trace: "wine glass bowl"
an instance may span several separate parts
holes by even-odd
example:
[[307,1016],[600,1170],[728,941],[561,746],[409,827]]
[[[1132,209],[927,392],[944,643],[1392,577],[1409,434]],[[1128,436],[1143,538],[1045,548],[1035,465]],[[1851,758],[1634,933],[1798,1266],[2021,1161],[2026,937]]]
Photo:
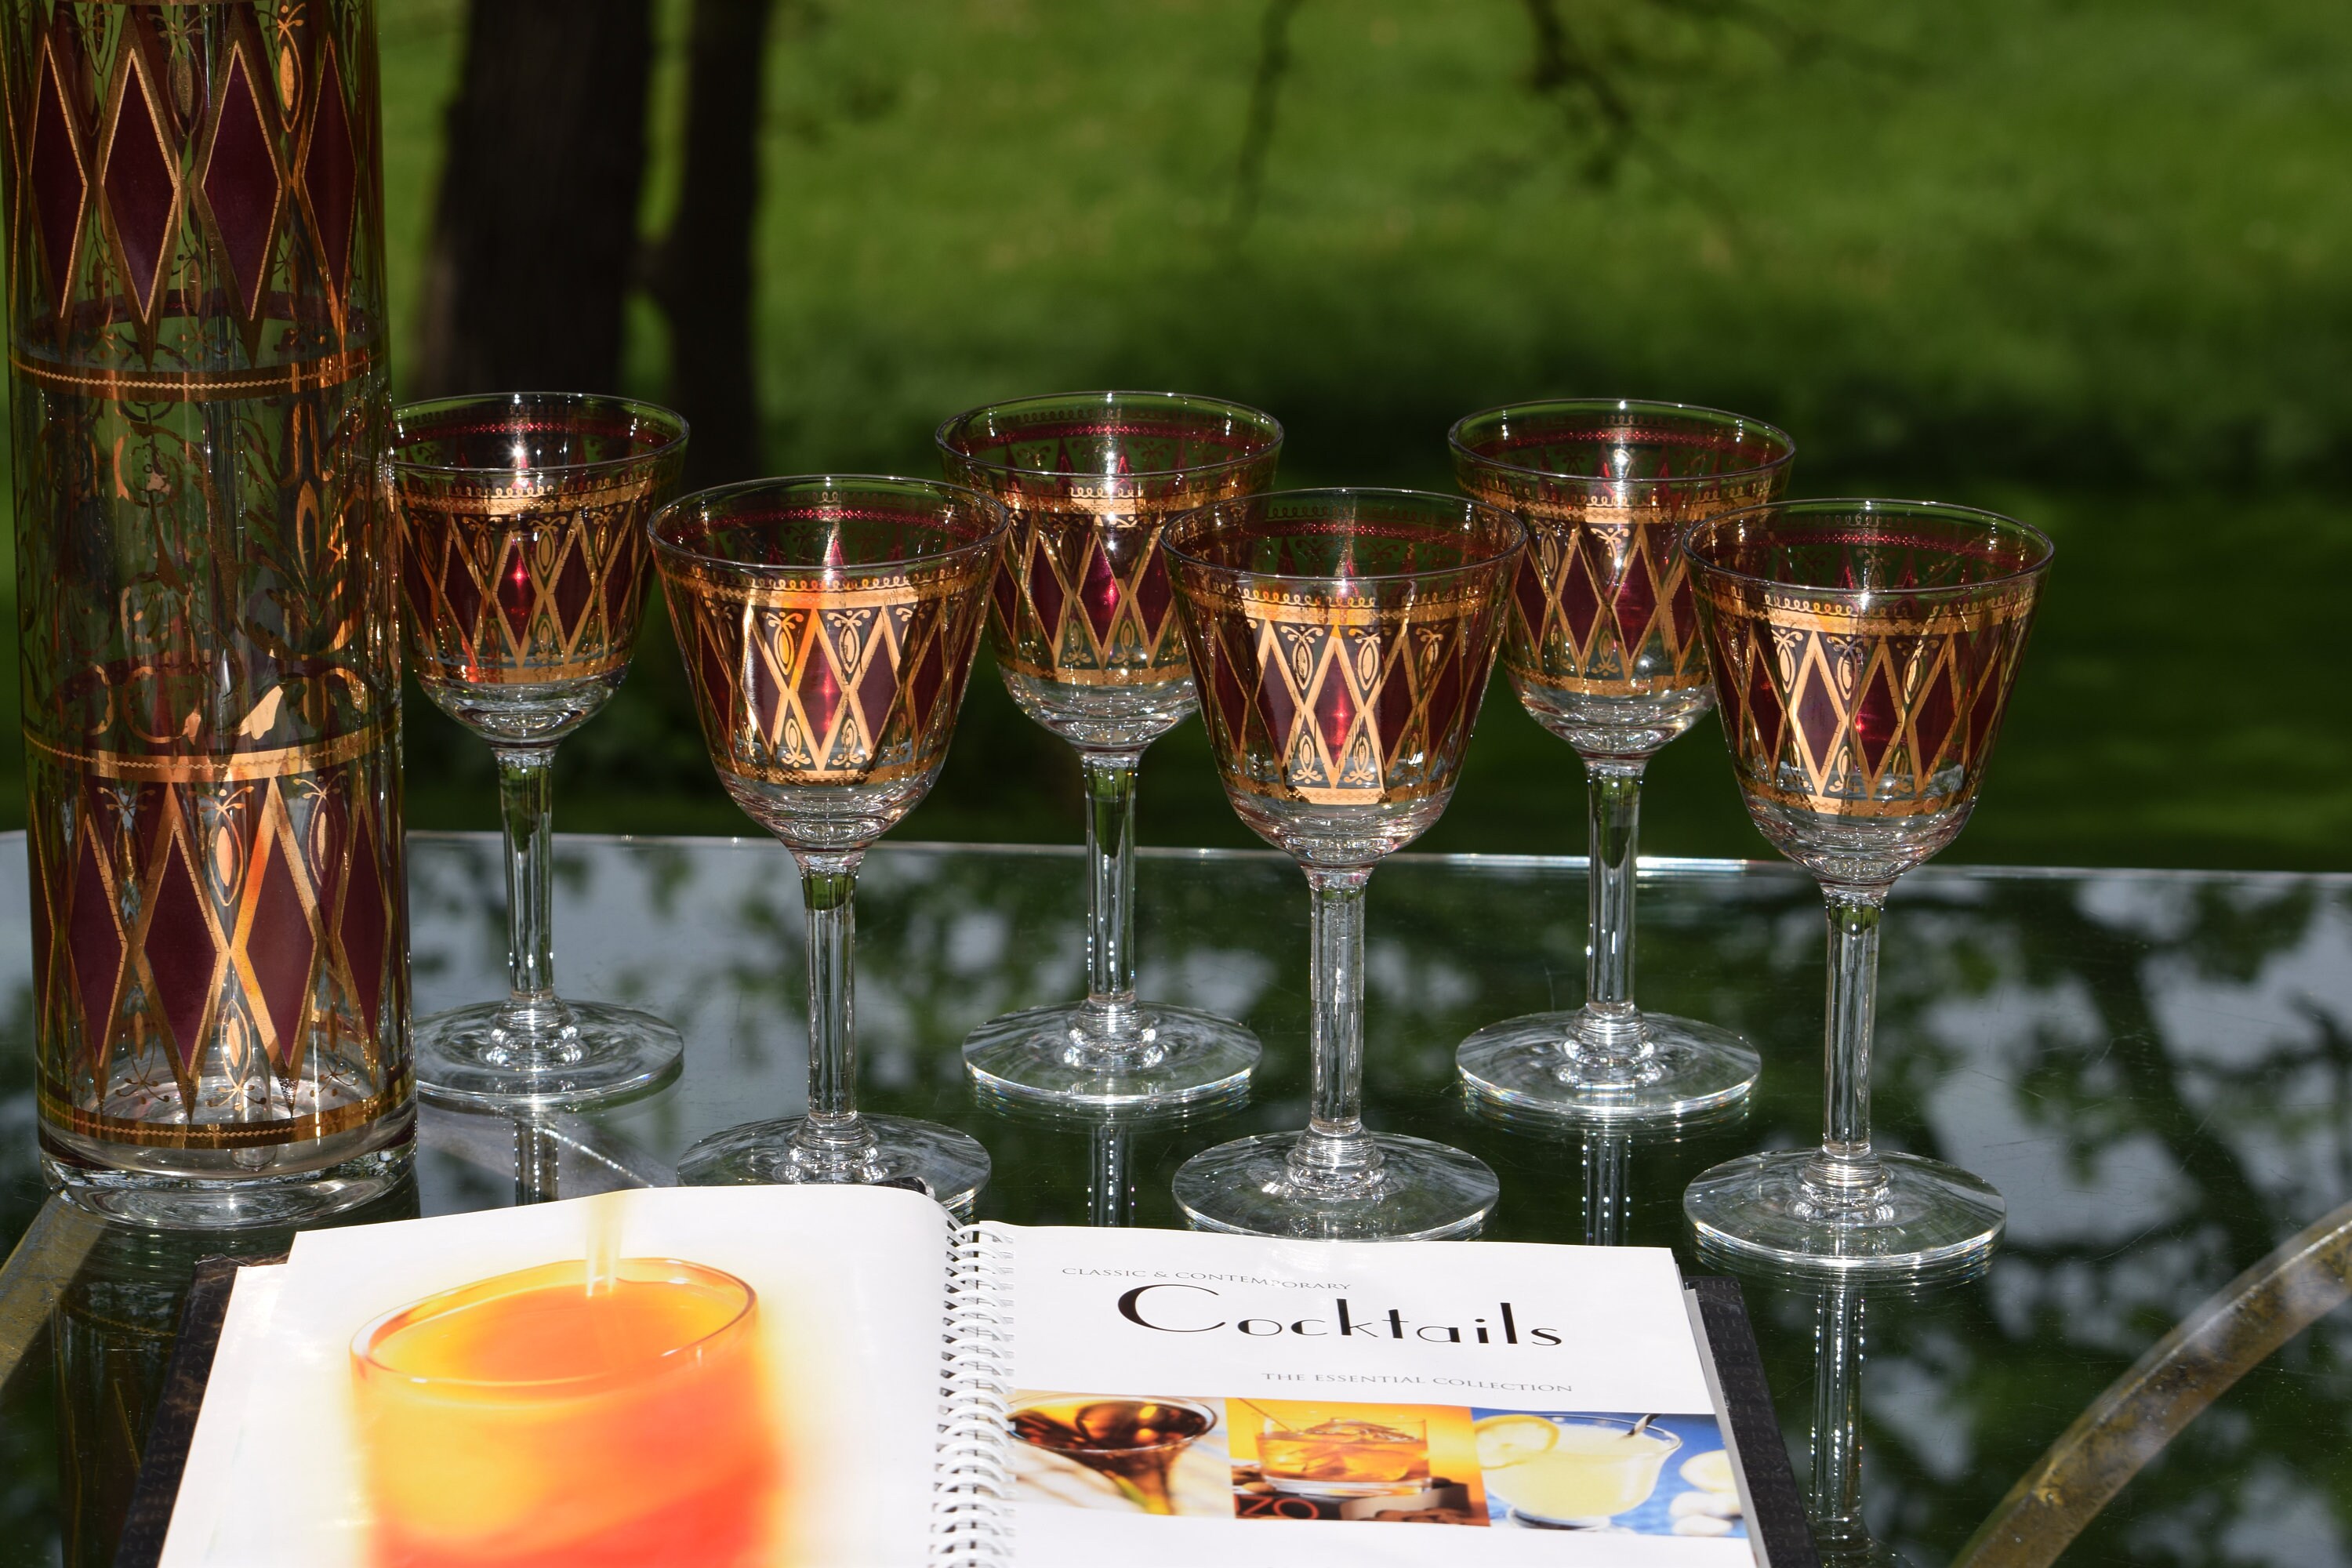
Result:
[[1895,879],[1948,845],[1967,821],[1983,777],[2054,551],[2045,535],[1997,514],[1929,502],[1828,500],[1768,506],[1696,524],[1682,541],[1720,691],[1734,766],[1750,816],[1769,841],[1822,884],[1831,935],[1822,1147],[1748,1156],[1705,1172],[1685,1194],[1685,1213],[1709,1250],[1791,1271],[1844,1276],[1913,1275],[1966,1264],[1990,1254],[2006,1222],[2000,1195],[1970,1172],[1919,1156],[1872,1148],[1868,1078],[1881,912]]
[[1590,843],[1586,1003],[1579,1009],[1515,1018],[1483,1028],[1462,1044],[1456,1060],[1474,1098],[1525,1117],[1626,1122],[1678,1121],[1712,1112],[1746,1096],[1759,1070],[1757,1054],[1738,1035],[1710,1024],[1638,1009],[1633,999],[1634,890],[1641,779],[1649,756],[1694,725],[1716,701],[1677,535],[1692,521],[1777,499],[1788,481],[1795,448],[1784,432],[1743,416],[1677,404],[1591,398],[1510,405],[1464,417],[1448,436],[1459,484],[1473,496],[1512,511],[1528,528],[1529,546],[1513,584],[1502,661],[1526,711],[1580,753],[1588,777]]
[[1068,1110],[1155,1110],[1226,1100],[1244,1092],[1261,1047],[1241,1024],[1200,1010],[1139,999],[1135,992],[1133,858],[1136,773],[1145,747],[1195,710],[1192,671],[1175,623],[1170,583],[1157,547],[1162,524],[1177,512],[1265,489],[1277,464],[1283,430],[1271,416],[1236,403],[1171,394],[1105,392],[1030,397],[976,408],[942,423],[935,437],[948,478],[997,498],[1014,519],[1003,563],[992,584],[992,639],[998,668],[1013,699],[1030,717],[1079,750],[1087,793],[1088,995],[1081,1002],[1027,1009],[985,1022],[966,1040],[964,1058],[976,1089],[993,1100]]
[[1805,501],[1719,520],[1691,531],[1688,546],[1706,590],[1698,598],[1724,680],[1723,720],[1736,773],[1753,821],[1777,849],[1825,882],[1886,882],[1924,862],[1956,838],[1972,810],[2053,552],[2041,533],[1995,514],[1928,502]]
[[1242,405],[1183,395],[1112,392],[1045,395],[985,405],[943,422],[935,436],[949,479],[994,496],[1013,516],[1013,531],[993,594],[992,633],[999,670],[1013,700],[1034,721],[1080,748],[1140,748],[1188,718],[1194,710],[1192,671],[1171,613],[1171,589],[1156,545],[1161,523],[1177,512],[1265,489],[1273,479],[1284,434],[1273,417]]
[[497,743],[546,743],[564,737],[601,709],[623,681],[632,658],[647,579],[644,523],[674,486],[683,463],[687,428],[678,416],[650,405],[588,395],[514,394],[404,405],[394,413],[393,490],[400,525],[411,666],[425,693],[456,720]]
[[1472,500],[1406,490],[1299,490],[1216,503],[1171,522],[1163,537],[1186,642],[1204,694],[1203,713],[1227,798],[1248,826],[1299,863],[1314,892],[1310,1118],[1307,1131],[1247,1138],[1194,1156],[1176,1174],[1175,1197],[1195,1226],[1262,1235],[1418,1239],[1466,1233],[1482,1224],[1497,1191],[1492,1173],[1475,1158],[1428,1141],[1370,1133],[1361,1124],[1363,893],[1375,866],[1437,820],[1454,789],[1496,651],[1504,597],[1526,533],[1511,515]]
[[384,486],[398,527],[410,667],[433,701],[496,751],[507,839],[509,996],[417,1019],[414,1036],[419,1090],[429,1099],[478,1109],[601,1104],[646,1092],[677,1074],[683,1043],[671,1025],[635,1009],[565,1000],[553,991],[550,851],[553,747],[600,710],[622,683],[633,655],[646,582],[644,524],[679,476],[688,434],[683,419],[656,405],[591,395],[528,393],[448,398],[395,409]]
[[807,1114],[739,1126],[702,1141],[679,1161],[679,1180],[690,1184],[765,1182],[911,1182],[951,1209],[967,1209],[987,1178],[988,1158],[976,1141],[935,1124],[856,1111],[851,978],[855,875],[864,850],[923,799],[943,763],[1003,543],[1006,515],[991,499],[959,487],[907,478],[820,476],[730,486],[685,498],[656,518],[651,536],[709,758],[732,799],[793,854],[801,871],[807,921],[810,1090]]

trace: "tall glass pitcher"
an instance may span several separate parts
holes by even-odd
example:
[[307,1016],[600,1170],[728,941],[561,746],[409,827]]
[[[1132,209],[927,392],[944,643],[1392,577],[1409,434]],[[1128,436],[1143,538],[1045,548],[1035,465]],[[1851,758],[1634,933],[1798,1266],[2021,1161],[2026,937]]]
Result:
[[396,550],[377,486],[387,415],[378,79],[373,0],[142,5],[0,0],[5,28],[10,379],[41,1144],[50,1179],[88,1206],[162,1224],[241,1224],[299,1219],[362,1200],[396,1181],[410,1161],[414,1121],[400,811]]

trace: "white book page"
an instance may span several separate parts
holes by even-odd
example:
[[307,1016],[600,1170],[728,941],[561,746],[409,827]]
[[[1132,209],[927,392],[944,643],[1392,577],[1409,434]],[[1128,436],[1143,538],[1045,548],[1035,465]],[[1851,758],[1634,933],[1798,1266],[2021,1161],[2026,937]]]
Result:
[[[278,1278],[274,1311],[249,1311],[250,1273],[238,1282],[162,1568],[367,1568],[388,1528],[373,1500],[425,1463],[438,1530],[572,1528],[587,1520],[605,1537],[667,1517],[706,1529],[713,1508],[689,1499],[667,1515],[652,1512],[662,1489],[694,1482],[671,1474],[683,1447],[710,1436],[709,1406],[631,1406],[614,1440],[643,1450],[604,1458],[608,1479],[582,1490],[583,1467],[532,1466],[530,1452],[580,1432],[592,1421],[572,1405],[553,1411],[537,1441],[511,1427],[469,1431],[478,1415],[437,1411],[427,1441],[388,1445],[380,1406],[358,1386],[353,1337],[379,1317],[438,1293],[543,1265],[586,1258],[592,1230],[611,1224],[622,1258],[677,1259],[735,1278],[757,1297],[750,1323],[698,1397],[727,1400],[728,1442],[711,1445],[710,1460],[733,1467],[719,1497],[739,1517],[727,1563],[920,1568],[927,1548],[949,1231],[944,1211],[919,1194],[861,1187],[744,1187],[636,1191],[530,1207],[301,1234]],[[703,1563],[706,1552],[642,1560]],[[477,1522],[503,1510],[515,1517],[493,1528]],[[519,1455],[520,1469],[489,1473]]]
[[[1219,1562],[1290,1565],[1461,1563],[1722,1568],[1754,1561],[1673,1256],[1664,1250],[1457,1243],[1407,1245],[1286,1242],[1197,1233],[996,1226],[1011,1242],[1015,1431],[1032,1436],[1011,1443],[1017,1562],[1114,1561],[1131,1568]],[[1160,1485],[1112,1434],[1139,1413],[1172,1456]],[[1071,1455],[1092,1443],[1094,1463]]]
[[257,1370],[265,1363],[273,1343],[268,1329],[287,1272],[283,1266],[253,1266],[237,1269],[183,1477],[180,1499],[170,1522],[163,1560],[168,1562],[190,1542],[208,1542],[218,1531],[224,1512],[233,1508],[232,1479],[240,1462],[247,1397]]

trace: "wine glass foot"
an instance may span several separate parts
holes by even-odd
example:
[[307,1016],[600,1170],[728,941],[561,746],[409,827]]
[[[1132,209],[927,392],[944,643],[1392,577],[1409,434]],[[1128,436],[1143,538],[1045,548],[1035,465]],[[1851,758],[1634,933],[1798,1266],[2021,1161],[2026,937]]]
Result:
[[794,1156],[803,1148],[796,1140],[805,1119],[792,1117],[740,1125],[708,1137],[688,1149],[676,1167],[681,1185],[786,1184],[866,1184],[896,1186],[923,1192],[962,1218],[969,1218],[975,1197],[990,1178],[991,1165],[985,1148],[968,1135],[935,1123],[893,1116],[860,1115],[856,1121],[874,1140],[863,1159],[854,1165],[831,1165]]
[[1907,1276],[1959,1268],[1990,1256],[2005,1226],[2005,1203],[1988,1183],[1956,1166],[1914,1155],[1881,1152],[1885,1184],[1861,1205],[1822,1205],[1805,1179],[1813,1151],[1780,1151],[1738,1158],[1705,1172],[1691,1184],[1684,1197],[1684,1209],[1703,1250],[1764,1270],[1814,1278],[1849,1279]]
[[462,1110],[576,1109],[635,1099],[666,1086],[679,1075],[684,1044],[677,1030],[664,1020],[639,1010],[594,1003],[566,1002],[534,1009],[500,1002],[459,1008],[418,1019],[412,1035],[419,1096],[429,1101]]
[[1572,1048],[1588,1016],[1580,1010],[1532,1015],[1491,1025],[1465,1039],[1457,1050],[1457,1066],[1470,1090],[1510,1113],[1603,1122],[1668,1122],[1717,1111],[1745,1099],[1758,1079],[1760,1058],[1743,1037],[1727,1029],[1660,1013],[1639,1015],[1643,1048],[1637,1055],[1611,1058]]
[[1109,1009],[1081,1002],[1007,1014],[980,1026],[963,1042],[964,1063],[976,1088],[988,1097],[1038,1108],[1098,1110],[1150,1110],[1232,1099],[1243,1091],[1263,1051],[1255,1035],[1236,1022],[1202,1011],[1151,1003]]
[[1173,1195],[1194,1228],[1225,1233],[1319,1239],[1395,1240],[1438,1239],[1473,1235],[1483,1226],[1498,1195],[1497,1179],[1483,1161],[1433,1142],[1391,1134],[1369,1134],[1381,1155],[1377,1174],[1357,1192],[1328,1194],[1305,1188],[1294,1178],[1288,1157],[1300,1134],[1274,1132],[1216,1146],[1185,1162],[1173,1179]]

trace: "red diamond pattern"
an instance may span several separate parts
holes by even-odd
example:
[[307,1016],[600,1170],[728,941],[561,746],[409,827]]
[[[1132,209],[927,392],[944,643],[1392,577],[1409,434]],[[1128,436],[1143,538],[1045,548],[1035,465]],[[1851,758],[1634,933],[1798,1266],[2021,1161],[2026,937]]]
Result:
[[919,732],[929,722],[945,678],[944,637],[931,638],[918,667],[911,689],[911,718],[913,726]]
[[44,49],[27,163],[33,211],[52,287],[61,304],[71,293],[73,263],[82,226],[88,183],[79,151],[77,129],[61,89],[53,56]]
[[1674,646],[1678,648],[1690,648],[1698,630],[1693,589],[1687,573],[1684,572],[1676,577],[1675,587],[1668,603],[1668,616]]
[[1570,547],[1566,574],[1561,584],[1559,605],[1573,643],[1579,650],[1589,647],[1601,606],[1600,598],[1580,547]]
[[1525,554],[1515,578],[1515,596],[1527,636],[1530,642],[1539,641],[1543,633],[1546,607],[1541,577],[1534,549],[1530,549]]
[[101,183],[142,316],[152,311],[156,287],[176,224],[177,180],[174,156],[170,155],[156,108],[151,98],[143,68],[127,70],[117,103]]
[[318,942],[300,898],[299,889],[279,834],[263,833],[258,879],[243,948],[255,980],[264,1027],[281,1068],[290,1066],[302,1043],[304,1016]]
[[535,595],[527,555],[529,542],[518,540],[510,545],[499,569],[495,590],[499,607],[517,646],[526,646]]
[[1647,635],[1657,604],[1656,586],[1645,556],[1638,551],[1632,552],[1618,585],[1613,604],[1613,615],[1625,668],[1630,671]]
[[1042,625],[1049,628],[1059,627],[1065,602],[1064,590],[1053,569],[1046,548],[1041,539],[1033,548],[1029,567],[1029,595]]
[[631,538],[621,542],[616,558],[609,564],[604,580],[604,613],[607,626],[617,636],[620,629],[632,626],[640,608],[641,573],[646,552],[642,543]]
[[1002,625],[1008,633],[1017,625],[1017,604],[1018,587],[1009,568],[1001,564],[992,576],[991,588],[992,595]]
[[[717,637],[707,633],[698,638],[698,655],[697,664],[702,689],[702,704],[704,712],[719,716],[723,723],[731,723],[733,701],[733,684],[725,654]],[[755,658],[752,662],[756,668],[761,662]]]
[[161,1013],[173,1036],[182,1072],[191,1071],[202,1041],[203,1026],[215,986],[219,947],[199,884],[177,837],[166,851],[163,873],[144,937],[143,951]]
[[215,126],[200,183],[222,240],[231,277],[246,315],[257,315],[267,281],[282,193],[262,99],[256,89],[244,49],[236,49],[223,81]]
[[125,945],[94,839],[88,831],[79,836],[71,904],[67,931],[75,984],[82,1009],[85,1042],[93,1056],[101,1056],[111,1020],[114,1001]]
[[1770,669],[1771,653],[1760,639],[1753,645],[1747,704],[1755,723],[1762,757],[1777,760],[1780,750],[1785,715],[1780,695],[1772,680]]
[[331,47],[322,56],[313,130],[306,151],[302,178],[304,195],[318,232],[322,264],[334,296],[340,300],[348,287],[348,268],[355,215],[354,199],[357,188],[356,151],[334,53]]
[[1793,714],[1800,734],[1808,750],[1812,768],[1818,773],[1830,767],[1843,722],[1823,666],[1809,662],[1802,670]]
[[562,637],[568,644],[578,637],[586,612],[593,598],[593,579],[585,561],[586,541],[583,538],[575,541],[557,577],[552,596]]
[[1224,722],[1226,732],[1234,745],[1241,743],[1247,715],[1247,699],[1236,672],[1236,662],[1221,637],[1213,646],[1213,694]]
[[[751,716],[763,741],[779,734],[779,721],[786,705],[784,681],[789,672],[777,670],[772,663],[779,648],[790,649],[792,633],[789,624],[782,637],[755,634],[745,658],[746,697]],[[809,656],[812,664],[822,663],[822,655],[813,650]],[[810,737],[812,747],[820,737]]]
[[1882,768],[1890,749],[1899,735],[1902,716],[1889,680],[1889,662],[1883,659],[1875,663],[1853,713],[1854,734],[1868,772],[1874,776]]
[[1277,644],[1271,656],[1260,664],[1255,693],[1260,714],[1271,741],[1286,752],[1297,708]]
[[1118,608],[1120,596],[1118,575],[1111,563],[1107,544],[1097,540],[1089,552],[1087,565],[1080,589],[1082,609],[1097,642],[1108,642]]
[[464,559],[463,545],[453,539],[444,566],[441,582],[443,595],[460,630],[460,637],[469,652],[473,649],[482,605],[480,592]]
[[864,721],[866,744],[878,746],[898,691],[896,658],[887,641],[877,631],[869,655],[867,667],[857,686],[857,705]]
[[1971,758],[1982,760],[1990,746],[2000,715],[2002,694],[1997,660],[1991,660],[1972,702],[1969,719],[1968,752]]
[[1382,760],[1385,765],[1393,765],[1410,740],[1409,726],[1412,704],[1406,661],[1402,655],[1391,663],[1375,699],[1375,720],[1379,731]]
[[1922,779],[1935,769],[1953,728],[1957,711],[1951,686],[1951,666],[1948,658],[1941,662],[1920,699],[1914,721],[1916,748],[1916,767]]
[[362,833],[356,840],[338,926],[338,937],[342,947],[363,1016],[372,1026],[378,1018],[383,997],[388,928],[382,868],[378,863],[373,833]]
[[811,727],[810,747],[822,758],[824,740],[831,732],[842,701],[842,688],[824,637],[812,637],[796,692]]
[[1149,555],[1146,566],[1134,590],[1133,602],[1146,641],[1156,644],[1165,622],[1171,604],[1172,589],[1164,563],[1155,549]]
[[1336,765],[1343,758],[1347,741],[1355,719],[1356,706],[1349,689],[1346,644],[1342,641],[1332,658],[1326,662],[1323,681],[1312,705],[1316,722],[1327,751]]
[[1446,658],[1441,672],[1433,686],[1427,711],[1429,745],[1433,752],[1442,753],[1447,751],[1453,737],[1453,727],[1462,707],[1465,684],[1461,652],[1457,649]]

